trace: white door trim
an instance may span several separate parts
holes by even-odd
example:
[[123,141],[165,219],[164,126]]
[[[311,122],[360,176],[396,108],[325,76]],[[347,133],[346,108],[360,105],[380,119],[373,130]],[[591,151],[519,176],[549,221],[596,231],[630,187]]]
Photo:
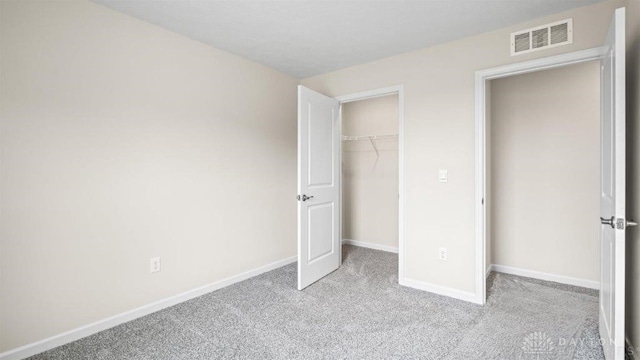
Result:
[[486,82],[490,80],[555,68],[601,59],[606,53],[606,47],[599,47],[589,49],[502,66],[483,70],[476,71],[475,76],[475,186],[475,280],[474,303],[485,304],[486,300],[486,217],[483,201],[486,193],[486,133]]
[[[399,277],[399,283],[404,277],[404,242],[405,226],[404,222],[405,206],[405,182],[404,149],[404,85],[398,85],[371,90],[334,97],[342,104],[362,100],[370,99],[384,96],[398,94],[398,129],[399,179],[399,188],[398,231]],[[342,116],[340,116],[339,124],[342,126]],[[342,148],[340,148],[340,156],[342,156]]]

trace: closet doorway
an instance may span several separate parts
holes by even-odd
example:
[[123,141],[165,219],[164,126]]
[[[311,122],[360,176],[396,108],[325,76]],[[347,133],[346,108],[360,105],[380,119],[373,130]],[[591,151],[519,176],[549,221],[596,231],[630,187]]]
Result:
[[[342,261],[343,219],[348,221],[346,232],[350,237],[365,237],[360,239],[347,239],[348,244],[398,252],[398,282],[403,285],[404,265],[403,241],[404,233],[404,120],[404,91],[402,85],[389,87],[332,98],[303,86],[298,86],[298,263],[298,290],[302,290],[340,267]],[[347,199],[346,215],[343,217],[343,147],[346,147]],[[388,184],[384,187],[385,197],[371,200],[380,187],[375,181]],[[344,125],[347,132],[343,133],[343,111],[352,119]]]
[[342,206],[341,231],[343,243],[379,250],[398,253],[398,280],[402,285],[404,272],[404,167],[404,87],[400,85],[336,97],[340,103],[341,146],[341,202]]
[[398,253],[398,213],[399,205],[398,189],[399,177],[398,134],[398,94],[356,101],[343,104],[341,108],[342,132],[342,240],[345,244]]
[[486,137],[486,162],[487,266],[489,270],[599,290],[600,270],[600,224],[597,220],[600,212],[600,62],[595,60],[577,64],[491,80],[487,85],[489,98]]

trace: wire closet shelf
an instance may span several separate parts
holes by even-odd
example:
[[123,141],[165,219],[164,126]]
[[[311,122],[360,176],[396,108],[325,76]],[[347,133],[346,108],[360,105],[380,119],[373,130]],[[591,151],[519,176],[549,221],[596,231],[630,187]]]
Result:
[[383,135],[365,135],[353,136],[343,135],[342,138],[343,141],[369,141],[375,151],[378,158],[380,154],[375,141],[381,141],[398,140],[398,134],[385,134]]

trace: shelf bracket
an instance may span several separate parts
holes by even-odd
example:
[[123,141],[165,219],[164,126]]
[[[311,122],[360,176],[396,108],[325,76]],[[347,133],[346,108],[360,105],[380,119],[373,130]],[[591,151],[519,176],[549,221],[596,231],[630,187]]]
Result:
[[379,152],[377,147],[372,137],[369,138],[369,139],[377,155],[378,158],[379,156]]

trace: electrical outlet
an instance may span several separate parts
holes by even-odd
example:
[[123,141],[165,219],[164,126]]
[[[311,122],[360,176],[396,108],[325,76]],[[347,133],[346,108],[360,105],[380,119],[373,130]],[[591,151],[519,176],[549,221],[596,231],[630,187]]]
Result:
[[161,261],[160,257],[150,258],[150,273],[152,273],[159,272],[161,269]]
[[447,260],[447,249],[445,248],[439,248],[439,259],[445,261]]

